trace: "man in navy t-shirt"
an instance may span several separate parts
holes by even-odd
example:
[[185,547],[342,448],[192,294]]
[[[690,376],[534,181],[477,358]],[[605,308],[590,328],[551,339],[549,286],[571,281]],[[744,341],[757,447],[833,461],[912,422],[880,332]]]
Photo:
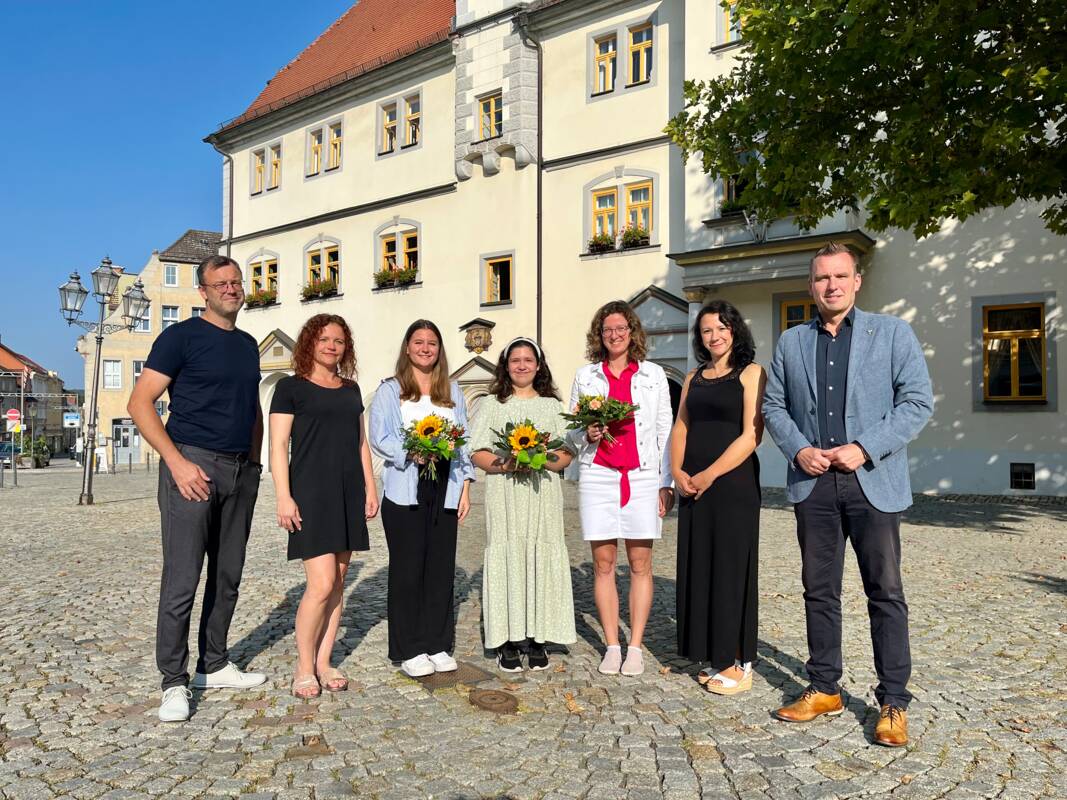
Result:
[[[205,556],[209,565],[199,629],[199,654],[192,686],[200,688],[245,688],[263,684],[266,675],[241,672],[228,658],[227,637],[236,602],[262,467],[259,463],[263,424],[258,398],[259,356],[256,340],[234,325],[245,296],[239,264],[225,256],[205,258],[197,270],[199,290],[207,306],[203,314],[166,328],[155,341],[128,404],[128,410],[141,434],[161,457],[158,498],[161,515],[163,562],[156,640],[156,660],[162,676],[163,696],[158,715],[163,722],[189,719],[188,639],[191,611]],[[165,390],[169,395],[170,415],[165,429],[153,406]]]

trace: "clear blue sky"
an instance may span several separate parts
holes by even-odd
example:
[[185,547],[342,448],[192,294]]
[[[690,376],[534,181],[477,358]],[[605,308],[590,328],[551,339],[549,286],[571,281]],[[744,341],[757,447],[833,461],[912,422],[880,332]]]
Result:
[[138,0],[37,0],[3,3],[0,30],[0,104],[6,122],[0,125],[0,332],[3,343],[60,373],[70,388],[83,386],[82,359],[72,350],[80,329],[68,327],[59,314],[57,288],[75,268],[87,284],[89,273],[105,255],[130,270],[139,271],[153,250],[166,247],[188,228],[221,230],[221,158],[202,139],[223,121],[242,112],[269,79],[350,6],[353,0],[317,0],[311,3],[233,0],[167,3]]

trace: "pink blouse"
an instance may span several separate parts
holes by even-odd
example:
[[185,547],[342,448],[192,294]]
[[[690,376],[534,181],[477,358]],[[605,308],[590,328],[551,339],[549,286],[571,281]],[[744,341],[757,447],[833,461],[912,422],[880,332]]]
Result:
[[[637,439],[634,418],[609,423],[608,431],[616,440],[614,444],[601,440],[594,459],[594,463],[620,472],[620,507],[625,507],[630,499],[629,471],[640,467]],[[603,370],[609,385],[609,398],[632,404],[631,382],[639,367],[636,361],[630,361],[617,378],[612,373],[606,360],[602,365]]]

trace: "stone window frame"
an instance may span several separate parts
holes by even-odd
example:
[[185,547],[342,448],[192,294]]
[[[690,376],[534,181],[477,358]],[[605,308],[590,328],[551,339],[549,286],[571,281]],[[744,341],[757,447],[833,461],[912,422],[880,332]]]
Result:
[[[483,253],[479,255],[479,289],[480,307],[487,309],[505,309],[514,307],[516,295],[516,257],[514,249]],[[488,267],[490,262],[499,260],[504,258],[509,258],[511,262],[511,298],[506,301],[488,301]]]
[[[421,149],[425,141],[426,133],[426,113],[423,86],[406,91],[397,93],[389,97],[379,100],[376,104],[376,126],[374,139],[375,155],[375,160],[381,160]],[[397,110],[397,146],[393,151],[382,152],[384,141],[384,108],[395,103]],[[413,144],[403,144],[406,134],[406,118],[407,100],[417,96],[419,103],[419,141]]]
[[[971,372],[972,410],[977,413],[1058,413],[1058,387],[1056,334],[1057,330],[1056,320],[1060,318],[1062,310],[1055,291],[1036,290],[1032,292],[971,296]],[[1001,400],[987,401],[984,397],[983,307],[1043,302],[1045,309],[1045,317],[1046,399],[1042,401],[1005,401]]]
[[[181,320],[181,306],[174,304],[168,304],[166,305],[161,305],[161,331],[165,330],[169,327],[178,324]],[[173,319],[168,319],[165,315],[166,310],[173,309],[176,313],[176,317]]]
[[[102,359],[101,380],[101,385],[104,390],[109,391],[120,391],[123,389],[122,370],[123,363],[122,359],[106,359]],[[117,385],[108,385],[108,365],[117,365],[115,368],[111,377],[117,379]]]
[[[282,188],[284,176],[284,158],[285,152],[283,145],[282,138],[279,137],[249,149],[249,194],[252,199],[274,194]],[[270,153],[275,146],[279,150],[279,169],[278,184],[272,188],[269,184],[270,176]],[[255,165],[257,153],[262,153],[264,158],[263,187],[257,191],[255,187]]]
[[[179,265],[175,263],[163,263],[163,283],[164,287],[178,287],[180,278],[179,273]],[[170,270],[173,270],[173,281],[169,280]]]
[[814,304],[814,300],[809,292],[805,290],[797,290],[797,291],[773,293],[771,297],[772,307],[772,330],[771,349],[775,348],[780,337],[784,332],[782,328],[781,308],[783,303],[805,301],[809,304]]
[[[278,286],[278,295],[275,302],[281,304],[281,295],[280,291],[281,281],[281,257],[277,252],[261,247],[245,259],[245,265],[242,271],[243,275],[246,293],[251,294],[252,268],[255,263],[273,260],[276,262],[276,278]],[[267,279],[264,274],[264,281]]]
[[404,234],[411,233],[413,228],[418,240],[418,264],[414,283],[405,285],[408,287],[421,285],[423,278],[423,271],[425,260],[425,246],[421,222],[414,219],[395,216],[376,227],[372,233],[372,270],[370,275],[371,285],[374,290],[382,291],[375,285],[373,279],[374,274],[379,271],[382,260],[382,241],[389,228],[397,228],[394,235],[395,239],[397,256],[400,257],[404,251],[402,238]]
[[[343,291],[345,272],[344,250],[340,239],[323,234],[319,234],[304,245],[301,249],[301,273],[300,286],[301,290],[308,285],[308,254],[316,250],[323,251],[323,255],[321,259],[321,267],[325,270],[326,262],[324,252],[329,247],[338,247],[338,276],[336,297],[340,297]],[[279,275],[280,277],[281,263],[279,259]]]
[[[720,52],[741,46],[744,42],[744,38],[743,33],[735,39],[727,40],[727,35],[729,31],[729,27],[727,23],[727,10],[716,4],[716,19],[714,27],[714,41],[710,52]],[[731,4],[736,6],[736,0]]]
[[[304,132],[305,139],[304,160],[304,182],[311,181],[342,172],[344,164],[345,128],[343,115],[338,115],[307,127]],[[334,125],[341,125],[341,153],[339,163],[336,167],[327,167],[330,140],[329,135],[331,130]],[[320,131],[323,137],[322,144],[322,165],[319,171],[315,173],[309,173],[311,162],[312,135]]]
[[582,189],[583,198],[582,211],[582,239],[580,245],[580,254],[588,254],[588,243],[592,235],[592,198],[594,191],[616,188],[616,250],[607,252],[629,252],[619,249],[619,243],[622,231],[625,227],[625,218],[626,199],[625,188],[628,184],[637,183],[639,178],[652,181],[652,206],[650,219],[652,227],[649,239],[649,247],[658,247],[661,242],[661,233],[663,224],[660,219],[660,197],[662,192],[659,172],[617,165],[612,171],[603,173],[585,184]]
[[[508,117],[506,110],[507,106],[504,100],[505,93],[502,86],[485,91],[473,96],[473,125],[472,136],[478,136],[472,140],[472,144],[494,141],[503,137]],[[501,119],[500,129],[495,135],[483,138],[481,124],[481,107],[483,101],[499,95],[499,107]]]
[[[659,10],[647,15],[633,18],[617,24],[596,29],[586,35],[586,83],[584,91],[585,100],[587,104],[601,101],[627,93],[658,86],[660,50],[661,42],[659,20]],[[630,43],[629,38],[630,30],[650,23],[652,27],[652,70],[650,79],[634,84],[628,84],[627,80],[630,68]],[[616,38],[616,66],[615,85],[612,90],[601,92],[594,92],[596,81],[596,59],[597,41],[612,35]]]

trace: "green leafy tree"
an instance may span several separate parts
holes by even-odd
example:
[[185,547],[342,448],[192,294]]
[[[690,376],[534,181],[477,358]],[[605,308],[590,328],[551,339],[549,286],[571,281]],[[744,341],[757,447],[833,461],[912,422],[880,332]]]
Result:
[[1042,216],[1051,231],[1067,234],[1067,158],[1064,60],[1067,56],[1067,4],[1061,0],[930,0],[924,3],[896,0],[738,0],[733,8],[741,19],[744,43],[737,66],[725,77],[685,85],[685,110],[671,121],[666,130],[686,155],[699,154],[706,173],[738,176],[745,187],[740,200],[763,220],[794,213],[804,229],[843,207],[863,207],[869,229],[905,228],[921,237],[935,231],[946,217],[964,219],[989,207],[1005,207],[1020,199],[1046,202]]

